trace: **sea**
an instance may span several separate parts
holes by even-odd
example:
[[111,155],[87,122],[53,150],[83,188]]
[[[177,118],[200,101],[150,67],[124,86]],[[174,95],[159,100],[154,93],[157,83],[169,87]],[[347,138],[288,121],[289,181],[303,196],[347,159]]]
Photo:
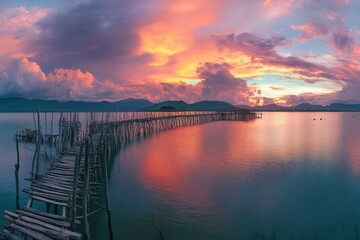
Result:
[[[116,239],[167,239],[174,240],[203,239],[207,240],[234,239],[360,239],[360,112],[265,112],[262,119],[247,121],[221,121],[170,130],[131,142],[113,153],[110,163],[109,184],[113,232]],[[0,113],[0,215],[5,210],[15,211],[15,165],[17,160],[15,137],[17,130],[22,127],[34,128],[34,117],[32,113]],[[28,187],[35,144],[19,142],[20,162],[20,189]],[[90,216],[91,239],[108,239],[108,220],[105,210]],[[105,206],[105,194],[99,193],[98,206]],[[21,191],[20,196],[21,205],[25,205],[29,197]],[[47,159],[42,159],[40,166],[44,172],[49,163]],[[47,132],[51,129],[50,116],[47,115]],[[53,122],[52,128],[55,133],[59,123]],[[0,225],[9,223],[4,219],[0,218]]]

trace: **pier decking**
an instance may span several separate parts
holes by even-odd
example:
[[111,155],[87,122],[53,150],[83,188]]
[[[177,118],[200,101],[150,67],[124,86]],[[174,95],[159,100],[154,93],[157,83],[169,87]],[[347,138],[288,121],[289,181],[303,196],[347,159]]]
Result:
[[[31,184],[29,188],[22,191],[30,196],[26,205],[14,212],[5,210],[5,217],[10,223],[4,227],[1,238],[6,239],[75,239],[90,239],[90,227],[87,218],[99,211],[106,210],[108,218],[108,226],[110,239],[114,239],[112,232],[111,214],[107,174],[111,151],[135,139],[139,139],[154,133],[171,129],[216,121],[227,120],[241,121],[254,119],[261,116],[257,113],[241,110],[229,110],[218,112],[152,113],[144,113],[132,118],[119,117],[116,113],[106,113],[100,120],[91,114],[81,137],[80,124],[76,117],[66,120],[61,116],[60,121],[60,126],[58,138],[58,153],[55,159],[51,160],[50,166],[44,174],[33,168],[29,180]],[[105,186],[105,205],[94,210],[90,206],[90,202],[98,200],[97,190]],[[37,134],[38,139],[37,147],[40,143],[42,136],[40,130]],[[40,159],[34,156],[33,164]]]

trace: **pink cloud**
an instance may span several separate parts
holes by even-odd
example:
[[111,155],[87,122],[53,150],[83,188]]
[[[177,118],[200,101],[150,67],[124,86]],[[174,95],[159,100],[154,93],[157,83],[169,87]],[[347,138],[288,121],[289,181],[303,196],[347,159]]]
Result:
[[330,27],[324,22],[322,20],[316,19],[317,20],[313,20],[300,26],[292,26],[290,27],[294,30],[301,30],[302,34],[303,35],[299,38],[295,38],[299,41],[302,42],[307,41],[311,39],[318,38],[328,34],[330,30]]
[[5,57],[28,57],[34,54],[33,49],[30,45],[31,40],[39,31],[36,24],[40,20],[46,17],[50,12],[50,10],[46,8],[34,8],[16,7],[18,8],[5,9],[0,12],[0,25],[2,26],[0,29],[0,58]]
[[97,81],[91,73],[87,72],[83,72],[79,69],[56,69],[52,72],[46,75],[42,70],[40,66],[35,62],[29,61],[27,58],[13,59],[0,69],[0,95],[5,96],[18,96],[32,98],[59,99],[60,100],[71,100],[92,99],[96,94],[96,90],[95,86]]

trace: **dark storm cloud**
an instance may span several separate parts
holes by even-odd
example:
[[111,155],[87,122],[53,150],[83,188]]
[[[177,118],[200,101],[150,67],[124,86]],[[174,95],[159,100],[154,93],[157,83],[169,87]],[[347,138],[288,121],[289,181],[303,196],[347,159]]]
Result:
[[128,57],[132,55],[139,46],[140,42],[136,32],[136,30],[142,20],[146,18],[145,13],[146,6],[143,1],[137,1],[137,5],[132,1],[125,0],[119,1],[112,0],[100,1],[94,0],[86,3],[81,3],[62,11],[53,13],[43,20],[38,23],[40,33],[33,43],[40,53],[34,59],[38,62],[46,69],[52,69],[56,67],[82,67],[88,63],[93,64],[104,61],[110,64]]

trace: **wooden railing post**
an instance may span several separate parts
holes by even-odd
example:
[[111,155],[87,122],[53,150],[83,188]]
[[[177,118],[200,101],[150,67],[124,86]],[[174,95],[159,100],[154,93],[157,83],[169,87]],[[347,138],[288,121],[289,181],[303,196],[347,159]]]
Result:
[[83,209],[84,229],[84,239],[86,240],[90,240],[90,232],[88,220],[88,204],[89,184],[89,141],[87,138],[85,141],[85,153],[84,168],[85,174],[84,172],[83,191],[83,203],[82,201]]

